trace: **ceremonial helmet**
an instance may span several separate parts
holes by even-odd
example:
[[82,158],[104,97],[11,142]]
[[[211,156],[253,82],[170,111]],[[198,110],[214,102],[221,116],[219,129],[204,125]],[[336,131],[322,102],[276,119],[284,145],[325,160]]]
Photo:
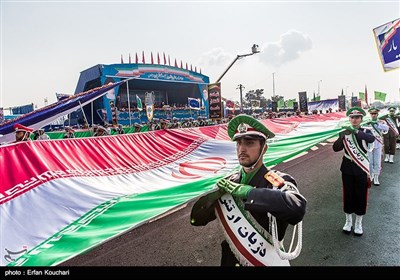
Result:
[[33,132],[33,128],[27,127],[20,124],[15,124],[14,126],[15,132],[27,132],[29,133]]
[[228,128],[228,134],[232,141],[236,141],[238,139],[242,137],[254,138],[258,138],[269,139],[275,137],[275,134],[269,130],[266,126],[254,118],[250,116],[244,114],[240,114],[229,121]]
[[349,111],[346,112],[346,116],[351,117],[349,118],[356,116],[360,116],[362,117],[366,115],[366,113],[362,108],[358,107],[353,107],[347,110]]

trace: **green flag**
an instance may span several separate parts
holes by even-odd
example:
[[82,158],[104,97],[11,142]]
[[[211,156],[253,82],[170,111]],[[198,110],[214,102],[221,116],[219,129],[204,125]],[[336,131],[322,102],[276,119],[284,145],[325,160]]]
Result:
[[388,94],[381,92],[377,91],[373,92],[375,93],[375,100],[379,100],[380,101],[385,102],[386,96]]
[[283,108],[284,106],[284,99],[280,99],[277,104],[278,109],[279,108]]
[[366,100],[365,97],[365,93],[363,92],[359,92],[359,99],[363,101]]
[[321,97],[319,95],[315,97],[315,101],[321,101]]
[[144,110],[143,109],[142,102],[140,98],[139,98],[137,94],[136,93],[136,97],[137,109],[140,111]]

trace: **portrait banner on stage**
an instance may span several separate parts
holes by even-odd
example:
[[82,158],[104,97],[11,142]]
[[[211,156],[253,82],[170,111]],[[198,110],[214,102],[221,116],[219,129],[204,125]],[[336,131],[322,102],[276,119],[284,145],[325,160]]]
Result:
[[373,29],[375,39],[379,53],[382,65],[383,65],[384,71],[392,70],[400,67],[400,18],[387,23]]
[[221,119],[222,117],[222,112],[221,91],[221,83],[216,83],[212,84],[208,84],[208,92],[209,98],[208,96],[209,104],[209,118],[212,119]]
[[111,101],[109,102],[112,116],[112,123],[113,125],[117,125],[118,123],[117,113],[116,108],[114,102],[115,101]]
[[338,98],[339,108],[342,110],[346,110],[345,95],[339,95]]
[[145,96],[146,114],[149,121],[150,121],[153,119],[154,113],[154,99],[155,99],[154,95],[154,91],[150,91],[152,92],[145,92]]
[[297,93],[299,94],[299,99],[300,111],[303,112],[308,112],[308,107],[307,96],[307,92],[303,91],[305,92],[301,92]]

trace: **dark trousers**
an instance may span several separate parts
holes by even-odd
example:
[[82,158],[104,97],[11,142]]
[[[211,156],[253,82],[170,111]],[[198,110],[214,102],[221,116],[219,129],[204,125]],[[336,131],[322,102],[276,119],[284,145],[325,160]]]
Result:
[[396,137],[393,135],[392,135],[390,131],[386,134],[384,134],[384,150],[385,154],[395,155],[396,145]]
[[221,258],[221,266],[240,266],[240,264],[239,262],[231,250],[226,240],[224,240],[221,244],[222,253]]
[[357,215],[365,215],[367,207],[368,189],[368,185],[367,176],[366,172],[360,175],[348,175],[342,173],[343,195],[343,209],[345,213],[350,214],[354,213]]

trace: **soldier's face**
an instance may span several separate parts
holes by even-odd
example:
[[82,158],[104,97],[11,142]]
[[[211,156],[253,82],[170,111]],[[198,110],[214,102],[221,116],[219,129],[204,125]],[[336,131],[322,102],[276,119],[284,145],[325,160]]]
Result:
[[242,137],[236,140],[236,146],[237,154],[240,165],[244,166],[245,167],[250,167],[256,163],[259,158],[261,150],[262,150],[261,144],[259,139],[255,139]]
[[376,119],[377,121],[378,113],[374,112],[371,112],[370,115],[371,115],[371,119],[375,121]]
[[349,119],[350,122],[353,127],[359,127],[362,121],[362,116],[351,116]]
[[16,141],[23,141],[25,134],[25,132],[23,131],[17,131],[15,135]]

